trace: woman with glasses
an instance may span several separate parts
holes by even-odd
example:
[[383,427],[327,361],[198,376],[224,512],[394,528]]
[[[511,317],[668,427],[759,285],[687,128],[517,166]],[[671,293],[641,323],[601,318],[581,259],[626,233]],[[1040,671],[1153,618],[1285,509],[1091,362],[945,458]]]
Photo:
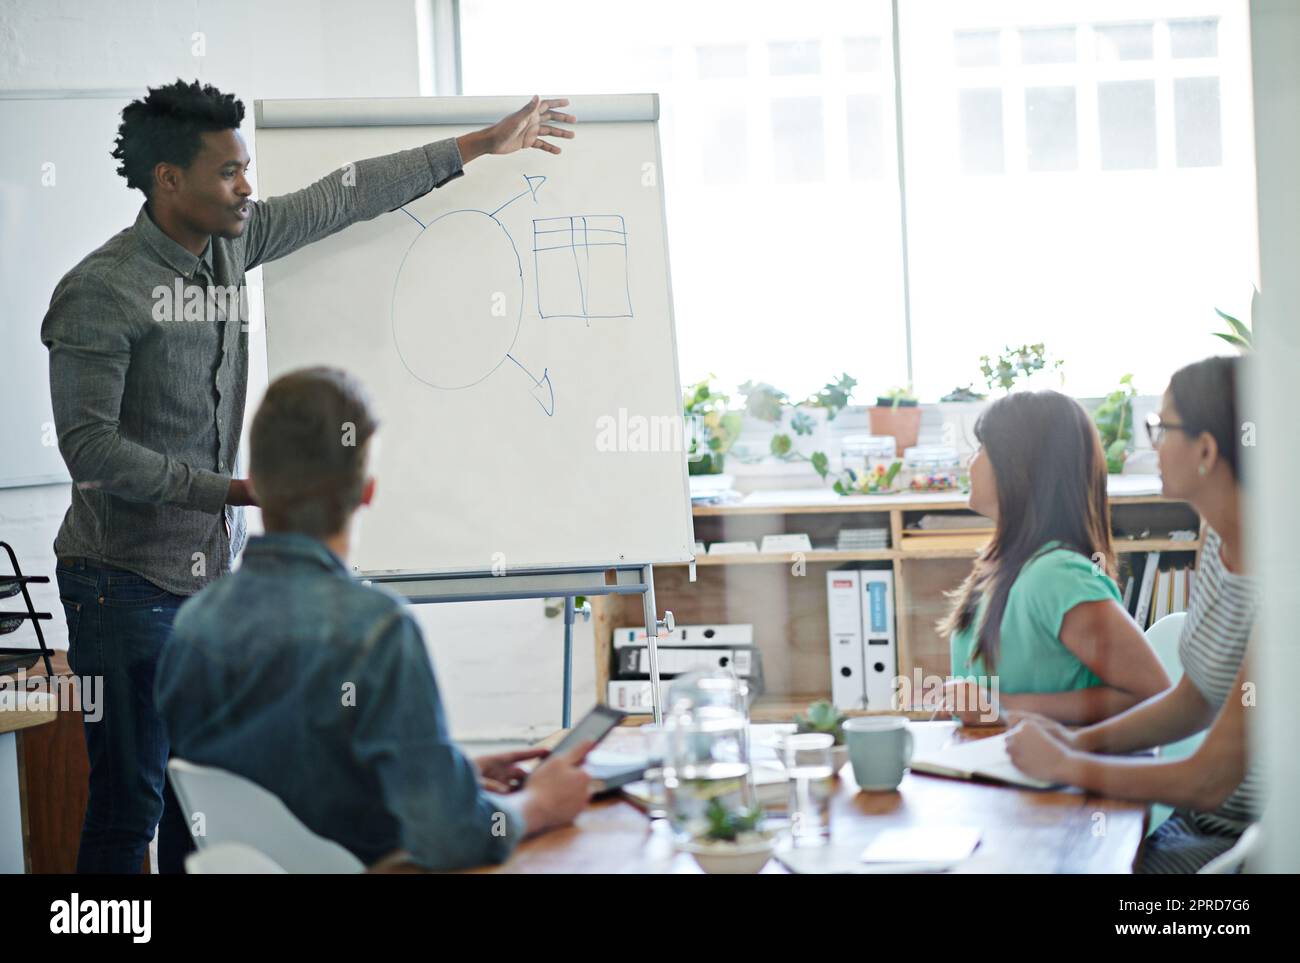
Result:
[[996,521],[996,531],[955,596],[952,610],[939,630],[950,639],[952,682],[948,705],[964,723],[996,721],[999,709],[1024,709],[1069,723],[1092,723],[1130,708],[1166,688],[1170,681],[1141,631],[1125,609],[1115,582],[1105,459],[1097,429],[1079,403],[1056,391],[1012,394],[996,402],[979,418],[974,431],[981,446],[970,465],[970,508]]
[[[1233,846],[1247,826],[1259,817],[1259,778],[1247,757],[1245,715],[1254,698],[1244,659],[1260,601],[1257,582],[1247,571],[1241,516],[1241,438],[1249,423],[1241,419],[1236,403],[1240,358],[1210,358],[1175,372],[1157,415],[1148,420],[1148,431],[1158,454],[1164,496],[1189,501],[1207,525],[1191,601],[1178,646],[1184,674],[1176,686],[1113,718],[1073,731],[1045,718],[1027,718],[1009,737],[1009,750],[1015,765],[1032,776],[1082,787],[1112,797],[1174,806],[1175,813],[1149,837],[1135,869],[1141,872],[1194,872]],[[1209,733],[1193,755],[1177,760],[1119,755],[1181,741],[1208,728]]]

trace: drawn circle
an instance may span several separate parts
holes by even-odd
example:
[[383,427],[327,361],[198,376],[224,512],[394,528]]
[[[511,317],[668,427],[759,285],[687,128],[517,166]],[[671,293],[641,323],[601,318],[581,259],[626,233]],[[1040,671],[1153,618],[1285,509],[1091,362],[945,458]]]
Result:
[[439,389],[465,389],[483,380],[503,362],[515,342],[522,319],[523,295],[522,265],[512,239],[498,220],[480,210],[459,210],[442,215],[423,228],[406,251],[395,280],[391,308],[392,331],[396,349],[406,369],[421,382]]

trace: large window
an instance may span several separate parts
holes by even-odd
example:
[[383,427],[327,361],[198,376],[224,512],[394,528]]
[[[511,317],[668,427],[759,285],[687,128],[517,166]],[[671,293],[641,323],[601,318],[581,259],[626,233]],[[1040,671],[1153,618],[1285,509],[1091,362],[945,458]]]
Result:
[[[1041,341],[1066,364],[1067,388],[1077,394],[1101,394],[1130,371],[1143,391],[1158,392],[1178,364],[1215,351],[1213,307],[1244,311],[1256,269],[1246,0],[960,0],[899,0],[900,69],[895,69],[889,0],[806,0],[798,3],[664,0],[651,6],[594,0],[460,0],[462,87],[465,94],[657,92],[661,95],[665,190],[682,376],[691,380],[713,371],[729,384],[762,379],[801,395],[843,369],[862,380],[859,401],[908,380],[909,339],[914,387],[925,401],[978,377],[979,356],[1012,344]],[[894,78],[902,94],[909,269],[905,273]],[[910,330],[902,292],[910,276]]]
[[916,390],[930,400],[978,375],[978,357],[1012,344],[1043,342],[1064,364],[1067,391],[1079,395],[1102,395],[1128,372],[1145,394],[1162,391],[1172,370],[1191,360],[1224,350],[1213,309],[1248,311],[1257,254],[1246,3],[1235,0],[1056,0],[1050,3],[983,0],[901,0],[899,29],[906,171],[912,335]]

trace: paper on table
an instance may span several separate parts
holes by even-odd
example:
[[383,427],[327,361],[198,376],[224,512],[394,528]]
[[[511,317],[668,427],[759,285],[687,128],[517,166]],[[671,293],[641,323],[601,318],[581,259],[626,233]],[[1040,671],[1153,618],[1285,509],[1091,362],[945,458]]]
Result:
[[882,830],[863,851],[860,858],[867,863],[902,863],[953,864],[969,857],[979,843],[981,832],[977,827],[951,826],[926,826]]
[[799,848],[792,847],[776,851],[775,858],[786,868],[795,874],[888,874],[939,873],[952,869],[958,861],[929,863],[923,862],[881,863],[865,862],[860,859],[858,847],[830,846]]

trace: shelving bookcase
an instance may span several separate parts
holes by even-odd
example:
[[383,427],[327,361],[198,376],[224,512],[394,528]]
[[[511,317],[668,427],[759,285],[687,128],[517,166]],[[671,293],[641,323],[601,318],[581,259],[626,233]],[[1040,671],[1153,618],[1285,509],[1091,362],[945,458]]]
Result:
[[[825,489],[753,493],[734,505],[697,505],[693,511],[697,540],[704,542],[750,540],[761,542],[763,534],[809,533],[813,544],[833,542],[839,528],[887,527],[891,536],[887,549],[860,551],[817,550],[796,555],[788,552],[697,557],[695,582],[689,581],[687,564],[655,566],[655,584],[659,610],[672,610],[678,624],[751,623],[763,660],[767,688],[752,708],[755,721],[788,721],[814,699],[829,698],[830,675],[825,572],[840,566],[858,563],[892,569],[894,576],[898,672],[909,677],[918,666],[925,675],[948,675],[948,644],[934,628],[949,606],[945,594],[958,586],[988,534],[962,533],[917,536],[907,530],[923,514],[970,512],[965,493],[839,496]],[[1189,504],[1155,495],[1113,495],[1110,499],[1115,554],[1158,551],[1199,552],[1204,534],[1199,517]],[[603,703],[612,667],[613,629],[643,623],[637,602],[607,596],[593,600],[597,697]],[[1197,532],[1194,541],[1128,537],[1129,532],[1181,530]]]

